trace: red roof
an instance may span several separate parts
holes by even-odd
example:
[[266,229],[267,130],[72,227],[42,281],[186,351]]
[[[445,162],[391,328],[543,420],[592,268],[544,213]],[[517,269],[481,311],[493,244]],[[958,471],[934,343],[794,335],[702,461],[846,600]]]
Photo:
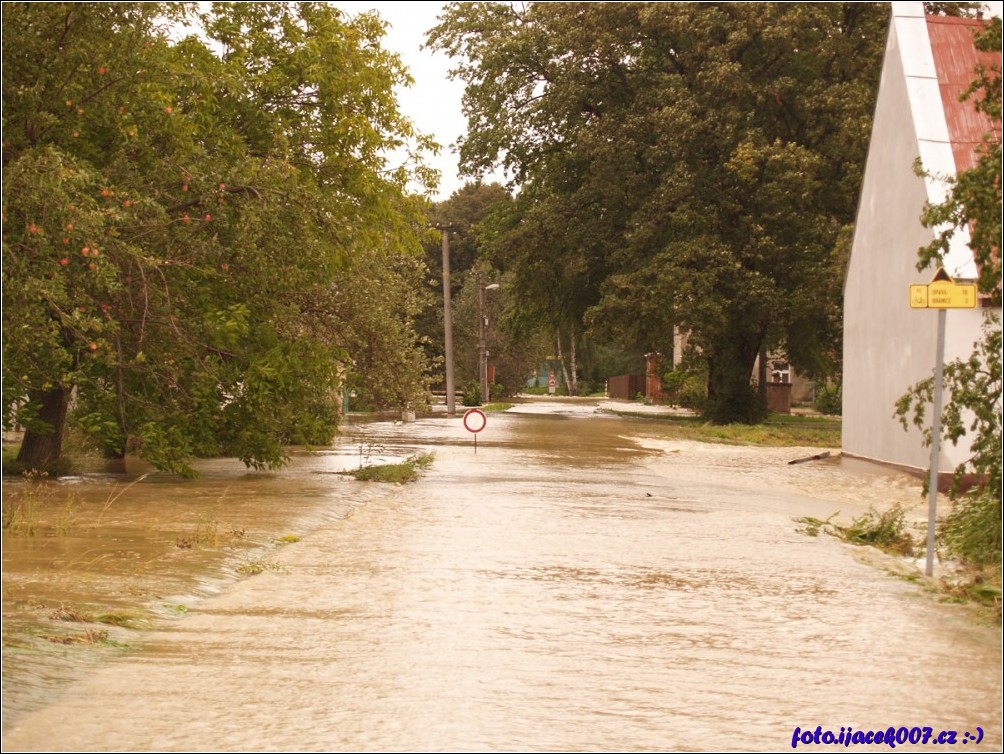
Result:
[[975,109],[975,94],[964,102],[959,98],[971,85],[976,77],[976,67],[982,65],[988,69],[1001,70],[1001,56],[1000,52],[984,52],[976,49],[973,39],[974,35],[986,27],[986,23],[976,19],[930,15],[926,17],[929,36],[957,172],[968,170],[975,166],[977,157],[976,149],[983,141],[985,134],[992,134],[997,142],[1001,142],[1001,122],[995,123],[985,114]]

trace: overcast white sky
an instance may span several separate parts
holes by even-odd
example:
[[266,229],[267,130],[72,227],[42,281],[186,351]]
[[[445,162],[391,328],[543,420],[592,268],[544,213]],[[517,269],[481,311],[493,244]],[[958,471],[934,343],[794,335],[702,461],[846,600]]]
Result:
[[421,49],[427,31],[437,24],[437,17],[444,3],[415,1],[404,2],[353,0],[335,0],[333,4],[351,14],[374,10],[389,24],[383,47],[400,55],[415,81],[411,88],[399,90],[398,95],[401,111],[415,123],[417,130],[434,138],[442,147],[440,155],[428,161],[443,174],[436,200],[445,200],[465,182],[457,176],[457,156],[451,147],[466,130],[466,122],[461,112],[461,103],[464,87],[462,81],[448,81],[449,59],[443,54]]
[[[383,47],[399,54],[416,82],[410,89],[401,89],[398,94],[401,111],[413,121],[419,131],[431,136],[443,146],[441,153],[430,161],[442,174],[437,200],[445,200],[465,182],[457,176],[457,156],[451,147],[466,130],[466,122],[461,111],[461,100],[464,87],[462,81],[448,81],[449,59],[443,54],[421,49],[427,31],[437,24],[437,17],[445,3],[439,2],[376,0],[334,0],[333,4],[351,14],[374,10],[389,24]],[[994,15],[1001,15],[1003,2],[988,3]],[[502,174],[485,178],[504,182]]]

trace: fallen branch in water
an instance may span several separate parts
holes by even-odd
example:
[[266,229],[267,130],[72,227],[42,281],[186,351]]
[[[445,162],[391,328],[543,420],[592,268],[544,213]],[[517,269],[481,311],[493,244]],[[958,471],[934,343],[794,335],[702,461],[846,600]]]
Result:
[[815,455],[804,458],[792,460],[788,462],[788,465],[792,465],[810,462],[813,461],[825,459],[830,457],[831,453],[827,451],[827,452],[820,453]]

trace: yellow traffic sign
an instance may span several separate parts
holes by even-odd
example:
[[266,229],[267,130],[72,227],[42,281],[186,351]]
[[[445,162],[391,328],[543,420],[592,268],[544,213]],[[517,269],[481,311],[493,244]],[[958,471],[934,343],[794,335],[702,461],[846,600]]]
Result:
[[977,304],[977,288],[975,284],[940,283],[933,283],[928,286],[928,308],[975,308]]
[[930,285],[916,284],[909,286],[909,299],[911,308],[937,309],[976,308],[978,303],[977,288],[976,284],[967,284],[955,283],[943,268],[939,268]]
[[928,286],[924,284],[915,284],[909,286],[910,308],[927,308],[928,294]]

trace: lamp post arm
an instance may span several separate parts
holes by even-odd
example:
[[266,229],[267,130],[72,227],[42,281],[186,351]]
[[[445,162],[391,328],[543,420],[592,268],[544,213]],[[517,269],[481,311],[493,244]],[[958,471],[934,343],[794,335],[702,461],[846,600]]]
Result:
[[452,318],[451,285],[449,235],[451,225],[439,226],[442,234],[442,258],[443,280],[444,310],[444,353],[445,365],[447,412],[449,416],[455,415],[455,393]]

